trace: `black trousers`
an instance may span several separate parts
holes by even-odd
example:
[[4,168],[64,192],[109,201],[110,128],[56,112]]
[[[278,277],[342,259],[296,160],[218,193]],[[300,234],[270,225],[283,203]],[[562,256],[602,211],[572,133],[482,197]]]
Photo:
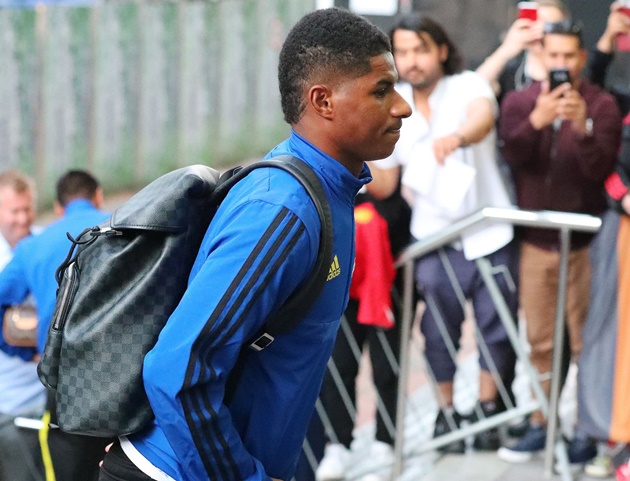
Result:
[[119,442],[116,441],[105,457],[98,481],[151,481],[152,479],[137,468],[129,459],[122,449]]
[[373,381],[379,398],[379,405],[376,417],[376,439],[393,445],[394,432],[390,431],[380,410],[384,410],[394,426],[396,421],[396,412],[398,377],[392,366],[391,357],[398,363],[400,355],[400,317],[394,307],[394,313],[397,320],[395,327],[386,330],[357,323],[358,304],[356,300],[350,299],[345,318],[351,338],[347,335],[344,329],[340,328],[332,355],[332,359],[338,371],[341,385],[337,384],[329,369],[324,379],[320,397],[338,441],[347,447],[351,444],[355,420],[347,409],[342,396],[344,389],[356,411],[356,397],[355,382],[359,367],[359,362],[351,346],[352,339],[360,349],[369,344],[369,351],[372,368]]
[[[55,428],[50,428],[47,439],[55,475],[56,481],[94,481],[98,480],[100,468],[99,464],[105,455],[105,447],[116,439],[102,438],[67,433]],[[47,408],[51,414],[51,423],[56,424],[54,395],[48,394]]]

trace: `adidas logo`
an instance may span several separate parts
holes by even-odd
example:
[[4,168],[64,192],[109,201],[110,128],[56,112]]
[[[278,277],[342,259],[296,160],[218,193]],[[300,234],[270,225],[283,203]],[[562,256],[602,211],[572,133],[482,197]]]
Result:
[[339,258],[335,255],[328,274],[327,281],[329,281],[336,277],[340,275],[341,272],[339,263],[338,259]]

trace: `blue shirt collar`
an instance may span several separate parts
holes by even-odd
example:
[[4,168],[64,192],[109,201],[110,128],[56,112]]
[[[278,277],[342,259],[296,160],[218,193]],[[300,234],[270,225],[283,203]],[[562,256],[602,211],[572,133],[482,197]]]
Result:
[[319,173],[320,178],[325,182],[330,184],[335,187],[334,191],[348,193],[350,202],[354,202],[354,198],[363,185],[369,183],[372,179],[370,171],[366,162],[358,178],[353,175],[347,168],[338,161],[322,151],[292,130],[291,135],[289,138],[274,148],[265,158],[266,159],[277,156],[284,155],[292,155],[303,160]]
[[76,214],[74,213],[82,212],[90,210],[98,210],[89,200],[85,199],[77,199],[73,200],[66,205],[64,211],[64,217],[70,216]]

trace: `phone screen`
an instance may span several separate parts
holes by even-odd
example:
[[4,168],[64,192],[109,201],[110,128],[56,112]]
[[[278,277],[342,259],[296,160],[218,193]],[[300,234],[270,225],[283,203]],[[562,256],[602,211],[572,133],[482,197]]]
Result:
[[533,21],[537,21],[537,14],[538,4],[535,2],[523,1],[525,2],[519,2],[517,6],[518,8],[518,18],[524,18],[529,19]]
[[564,83],[570,83],[571,79],[569,71],[567,68],[560,68],[556,69],[551,69],[549,75],[550,89],[548,90],[552,91],[559,86]]

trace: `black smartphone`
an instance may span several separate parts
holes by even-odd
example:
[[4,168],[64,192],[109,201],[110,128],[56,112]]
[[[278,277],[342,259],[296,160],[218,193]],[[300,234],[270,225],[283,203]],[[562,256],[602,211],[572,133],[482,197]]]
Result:
[[568,68],[557,68],[555,69],[551,69],[549,73],[549,91],[552,91],[559,86],[564,83],[571,83],[571,78]]

